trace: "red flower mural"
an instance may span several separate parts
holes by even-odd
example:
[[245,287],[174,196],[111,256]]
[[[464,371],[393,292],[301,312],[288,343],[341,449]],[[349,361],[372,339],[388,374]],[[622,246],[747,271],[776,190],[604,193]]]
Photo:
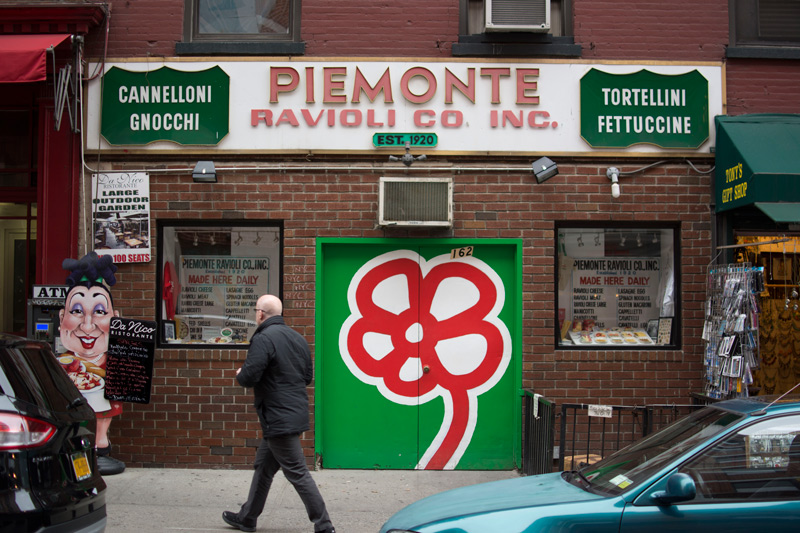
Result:
[[490,389],[503,375],[510,359],[510,337],[507,329],[497,316],[504,304],[504,290],[500,278],[488,265],[473,257],[451,259],[446,255],[427,261],[413,251],[401,250],[377,256],[361,268],[350,283],[348,297],[351,314],[345,322],[340,334],[340,351],[350,371],[363,382],[376,386],[386,398],[397,403],[415,405],[441,396],[445,404],[445,418],[438,434],[419,462],[417,468],[450,469],[455,467],[468,445],[477,423],[477,397]]

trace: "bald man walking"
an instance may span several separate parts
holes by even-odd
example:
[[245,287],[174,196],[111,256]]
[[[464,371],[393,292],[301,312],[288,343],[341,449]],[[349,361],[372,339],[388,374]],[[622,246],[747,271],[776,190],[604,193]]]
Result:
[[335,533],[323,499],[306,465],[300,440],[301,433],[309,429],[309,405],[306,387],[312,382],[313,368],[309,346],[303,336],[286,325],[282,316],[282,303],[276,296],[264,295],[258,299],[255,310],[257,327],[252,337],[245,362],[237,371],[236,378],[240,385],[254,389],[254,403],[263,431],[263,439],[256,453],[253,476],[247,501],[238,512],[224,511],[222,517],[227,524],[242,531],[255,532],[257,520],[264,508],[274,476],[280,468],[301,497],[316,533]]

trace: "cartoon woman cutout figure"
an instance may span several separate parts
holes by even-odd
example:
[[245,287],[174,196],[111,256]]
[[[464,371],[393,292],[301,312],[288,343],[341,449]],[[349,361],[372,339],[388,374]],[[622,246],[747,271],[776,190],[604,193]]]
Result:
[[61,267],[72,272],[65,281],[69,288],[65,301],[65,307],[59,313],[60,324],[59,329],[62,344],[68,351],[58,358],[97,416],[96,446],[98,457],[98,469],[101,475],[111,475],[121,473],[126,468],[124,463],[110,456],[111,447],[108,434],[112,418],[122,413],[122,403],[104,399],[104,388],[111,319],[119,314],[114,308],[109,287],[116,283],[114,273],[117,269],[110,255],[99,257],[95,252],[91,252],[79,260],[65,259]]

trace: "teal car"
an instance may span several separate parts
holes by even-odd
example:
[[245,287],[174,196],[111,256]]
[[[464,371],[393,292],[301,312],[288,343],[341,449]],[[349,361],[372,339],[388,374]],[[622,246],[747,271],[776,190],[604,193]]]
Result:
[[800,532],[800,401],[752,398],[723,401],[703,408],[615,453],[579,470],[517,478],[454,489],[425,498],[400,510],[384,524],[380,533],[429,533],[638,532],[768,532]]

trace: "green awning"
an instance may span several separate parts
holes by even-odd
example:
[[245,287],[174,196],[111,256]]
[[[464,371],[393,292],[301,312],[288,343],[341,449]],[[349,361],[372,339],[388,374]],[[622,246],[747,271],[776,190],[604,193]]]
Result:
[[756,202],[754,205],[773,220],[775,223],[795,223],[800,222],[800,203],[794,202]]
[[[715,116],[716,132],[716,155],[715,188],[716,213],[756,203],[791,203],[796,207],[800,199],[800,114],[753,114],[737,116]],[[784,218],[783,211],[790,212],[792,207],[766,207]],[[771,217],[770,212],[762,209]],[[794,215],[793,221],[798,218]]]

